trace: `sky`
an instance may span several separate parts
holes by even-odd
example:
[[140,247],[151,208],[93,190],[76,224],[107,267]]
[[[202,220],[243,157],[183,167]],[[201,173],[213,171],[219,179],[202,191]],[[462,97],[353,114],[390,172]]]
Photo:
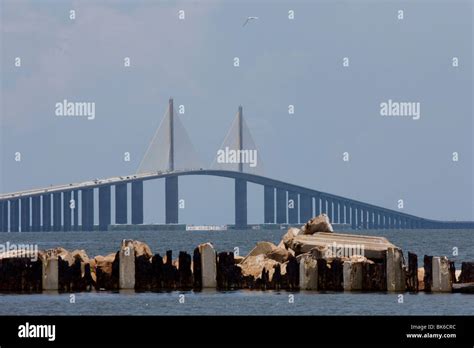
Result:
[[[232,123],[239,105],[243,106],[245,120],[257,147],[265,176],[398,210],[398,199],[404,199],[404,212],[428,218],[446,220],[474,220],[473,85],[473,13],[471,1],[184,1],[48,1],[0,0],[1,57],[0,192],[5,192],[135,173],[172,97],[176,106],[185,105],[185,113],[178,116],[200,156],[203,167],[210,166]],[[180,177],[180,199],[185,199],[185,208],[180,210],[180,223],[233,223],[234,184],[230,179],[209,177]],[[164,182],[145,182],[145,222],[164,222]],[[380,104],[389,100],[420,103],[420,119],[380,116]],[[95,103],[95,118],[55,116],[55,104],[64,100]],[[263,188],[249,184],[248,211],[250,223],[263,221]],[[248,16],[259,16],[257,20],[242,26]],[[124,57],[130,57],[130,67],[124,67]],[[343,57],[349,57],[349,67],[343,67]],[[15,57],[21,57],[21,67],[15,66]],[[185,20],[179,20],[179,10],[184,10]],[[239,57],[240,67],[234,67],[234,57]],[[294,105],[294,114],[287,113],[289,104]],[[130,152],[130,161],[124,161],[124,152]],[[349,161],[343,161],[343,152],[349,152]],[[294,19],[287,18],[290,10],[294,10]],[[453,57],[458,59],[459,65],[453,68]],[[459,160],[453,162],[453,152],[457,152]],[[14,160],[17,152],[21,153],[21,161]],[[70,19],[70,10],[75,10],[75,19]],[[399,10],[404,10],[404,18],[399,20]]]

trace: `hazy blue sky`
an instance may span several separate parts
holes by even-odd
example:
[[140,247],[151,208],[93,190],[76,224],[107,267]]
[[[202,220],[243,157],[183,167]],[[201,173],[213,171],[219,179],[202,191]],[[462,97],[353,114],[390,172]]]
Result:
[[[428,218],[474,220],[472,75],[473,17],[471,1],[149,1],[23,1],[1,0],[1,123],[1,192],[7,192],[43,186],[134,173],[165,111],[170,96],[186,107],[186,113],[180,117],[205,165],[210,165],[230,126],[239,104],[243,105],[245,118],[260,152],[266,176],[396,209],[397,199],[404,199],[406,212]],[[233,221],[233,182],[222,178],[180,178],[180,198],[186,199],[186,208],[180,211],[180,221],[187,223],[227,223]],[[96,119],[55,117],[55,103],[63,100],[96,102]],[[164,186],[162,182],[146,183],[146,222],[163,222]],[[408,118],[380,116],[379,104],[388,100],[421,102],[421,118],[417,121]],[[249,223],[263,220],[263,189],[249,185]],[[242,27],[247,16],[258,16],[259,20]],[[123,67],[123,57],[131,57],[131,68]],[[128,150],[133,160],[124,163],[122,154]],[[342,57],[350,57],[350,67],[342,67]],[[350,162],[343,162],[341,154],[346,151],[350,153]],[[288,104],[295,104],[295,115],[288,115]],[[15,163],[14,154],[21,151],[23,161]],[[185,10],[186,20],[178,20],[179,9]],[[233,67],[233,57],[240,57],[240,68]],[[452,57],[459,57],[459,68],[452,67]],[[22,67],[14,67],[15,57],[21,57]],[[76,10],[76,20],[69,20],[70,9]],[[288,20],[289,9],[295,10],[295,20]],[[453,151],[459,152],[459,162],[452,162]],[[397,11],[404,10],[404,20],[397,20]]]

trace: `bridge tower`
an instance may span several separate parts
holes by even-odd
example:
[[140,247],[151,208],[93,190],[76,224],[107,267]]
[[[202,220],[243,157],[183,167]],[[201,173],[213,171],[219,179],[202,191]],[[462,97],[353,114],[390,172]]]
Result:
[[[178,194],[178,176],[165,178],[165,220],[166,224],[178,224],[178,219],[179,215],[178,204],[179,199]],[[170,97],[168,110],[169,120],[168,119],[169,124],[168,128],[169,134],[169,150],[168,171],[173,173],[174,169],[174,112],[173,99]]]

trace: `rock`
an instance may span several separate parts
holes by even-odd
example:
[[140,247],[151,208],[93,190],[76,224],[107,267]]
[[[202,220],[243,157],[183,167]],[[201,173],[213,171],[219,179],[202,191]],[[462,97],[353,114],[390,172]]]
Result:
[[264,241],[260,241],[256,245],[249,253],[246,257],[256,256],[261,255],[261,254],[266,255],[270,253],[277,248],[273,243]]
[[276,261],[280,263],[283,263],[287,261],[291,255],[291,253],[287,250],[283,248],[278,248],[279,247],[276,248],[266,255],[268,258]]
[[405,275],[403,261],[403,255],[400,249],[391,247],[389,247],[387,251],[386,261],[387,287],[387,291],[394,291],[396,292],[405,291],[406,287],[405,279]]
[[201,257],[202,286],[204,288],[216,288],[217,284],[216,279],[216,275],[217,271],[216,266],[216,253],[211,243],[206,243],[198,246]]
[[133,242],[133,246],[135,253],[135,257],[139,257],[142,256],[148,259],[151,259],[153,256],[152,250],[151,249],[146,243],[139,241],[134,240]]
[[280,263],[272,259],[270,259],[263,254],[261,254],[254,256],[247,256],[240,264],[236,265],[241,268],[243,276],[252,276],[255,280],[261,278],[262,274],[262,270],[265,268],[268,272],[268,280],[272,282],[274,271],[274,266]]
[[332,232],[334,231],[329,218],[326,214],[322,214],[313,218],[306,223],[302,228],[303,234],[307,235],[311,235],[317,232]]
[[432,267],[432,271],[433,281],[431,290],[434,292],[452,292],[452,284],[450,270],[450,266],[447,257],[433,257]]
[[293,239],[295,237],[302,234],[302,232],[300,229],[292,227],[290,227],[286,233],[282,236],[282,239],[278,246],[279,247],[283,247],[288,248],[288,246]]

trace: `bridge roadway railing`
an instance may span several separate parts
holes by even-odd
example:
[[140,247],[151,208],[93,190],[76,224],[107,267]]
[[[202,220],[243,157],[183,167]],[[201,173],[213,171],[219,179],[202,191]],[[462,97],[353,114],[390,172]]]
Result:
[[[0,231],[61,231],[80,230],[91,231],[96,224],[101,229],[106,229],[112,222],[112,209],[115,210],[115,224],[143,224],[143,181],[165,178],[165,220],[167,224],[177,224],[179,220],[178,197],[180,176],[199,175],[226,177],[235,180],[235,225],[243,227],[247,225],[247,183],[253,183],[264,187],[263,201],[264,205],[264,224],[293,224],[304,223],[313,216],[326,212],[333,223],[350,225],[354,229],[405,229],[428,228],[474,228],[474,222],[444,221],[431,220],[355,200],[261,176],[243,172],[220,170],[191,169],[169,172],[157,172],[92,180],[83,182],[22,191],[0,195]],[[98,193],[98,209],[94,208],[94,191]],[[112,187],[116,195],[112,206]],[[128,207],[131,203],[131,213],[128,217]],[[131,185],[129,200],[128,185]],[[96,209],[99,216],[94,216]]]

